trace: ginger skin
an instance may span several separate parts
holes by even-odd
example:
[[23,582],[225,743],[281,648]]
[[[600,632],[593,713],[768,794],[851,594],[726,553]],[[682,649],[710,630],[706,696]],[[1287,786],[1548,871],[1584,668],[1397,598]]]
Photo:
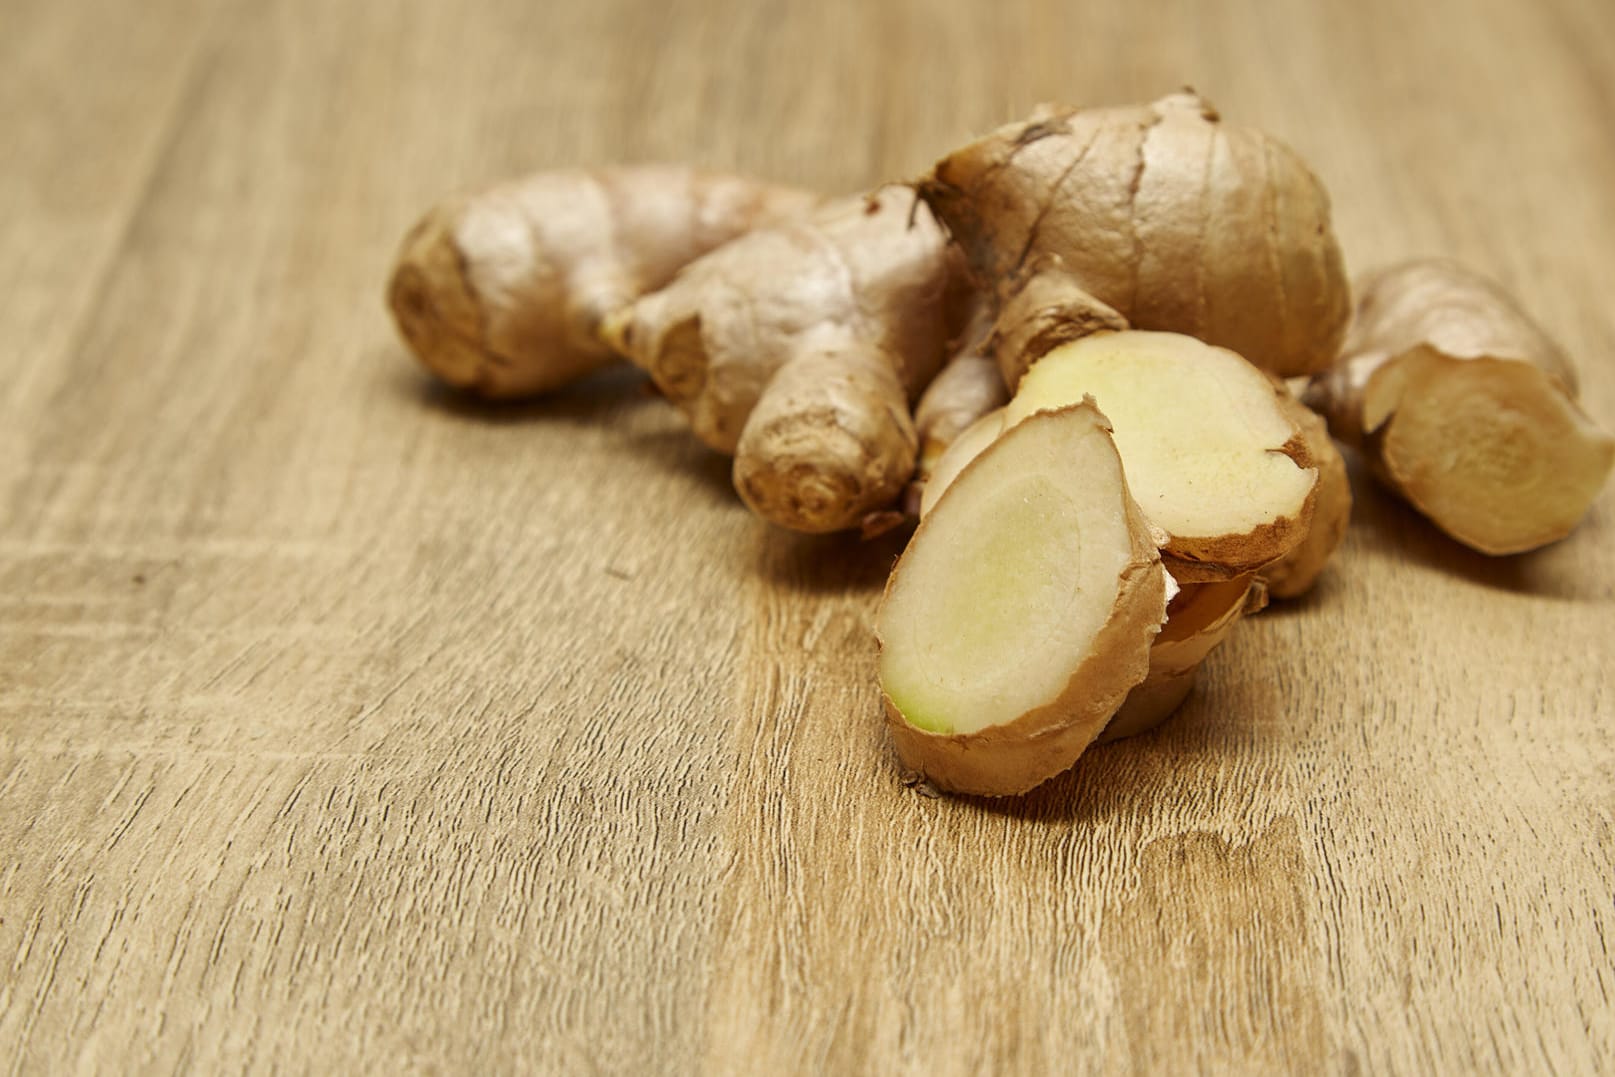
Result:
[[1280,599],[1297,598],[1312,588],[1343,540],[1349,524],[1353,502],[1349,476],[1345,460],[1331,438],[1323,418],[1286,392],[1282,399],[1283,405],[1299,429],[1309,454],[1319,473],[1313,516],[1307,534],[1291,552],[1259,572],[1269,597]]
[[986,352],[990,323],[983,307],[969,327],[952,357],[924,391],[915,409],[914,422],[921,446],[915,482],[923,484],[948,446],[982,416],[1008,402],[1009,394],[996,363]]
[[913,474],[918,444],[909,407],[942,364],[949,334],[948,307],[963,276],[939,226],[906,188],[888,188],[833,201],[807,217],[749,233],[689,265],[669,286],[640,300],[609,321],[606,339],[650,373],[660,389],[686,414],[697,437],[714,449],[733,454],[735,487],[753,511],[770,521],[800,531],[823,532],[858,526],[868,515],[893,505]]
[[1184,584],[1168,604],[1166,623],[1150,647],[1148,672],[1144,680],[1132,690],[1097,739],[1101,743],[1141,734],[1161,724],[1183,704],[1195,685],[1201,665],[1240,620],[1263,609],[1268,598],[1265,586],[1255,577],[1245,576],[1224,582]]
[[1448,261],[1421,260],[1390,267],[1360,280],[1358,308],[1342,359],[1333,369],[1312,379],[1303,399],[1327,418],[1331,433],[1359,449],[1377,477],[1449,535],[1479,552],[1496,555],[1524,552],[1566,537],[1586,513],[1615,465],[1615,441],[1577,407],[1575,373],[1563,352],[1497,285]]
[[618,358],[598,335],[606,316],[668,282],[682,266],[761,223],[803,214],[818,202],[817,196],[782,186],[679,166],[658,165],[542,172],[435,206],[408,232],[389,281],[388,302],[404,340],[423,364],[447,383],[488,398],[519,398],[552,391]]
[[[1010,125],[941,160],[916,187],[967,255],[977,279],[1001,287],[997,353],[1007,384],[1014,388],[1027,365],[1048,348],[1100,329],[1131,328],[1179,332],[1234,351],[1267,371],[1286,377],[1324,368],[1336,355],[1351,307],[1342,258],[1331,229],[1327,194],[1297,154],[1258,130],[1224,123],[1209,103],[1188,91],[1142,106],[1097,109],[1045,108],[1028,121]],[[1015,292],[1037,288],[1036,298],[1017,302]]]

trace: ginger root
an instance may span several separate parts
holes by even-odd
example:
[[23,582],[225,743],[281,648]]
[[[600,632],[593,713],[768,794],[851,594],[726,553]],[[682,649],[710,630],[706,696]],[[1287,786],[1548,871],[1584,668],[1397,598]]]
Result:
[[[916,188],[965,252],[979,281],[998,283],[1007,318],[1000,317],[998,358],[1010,387],[1047,347],[1101,329],[1134,328],[1180,332],[1232,350],[1264,369],[1284,377],[1322,369],[1335,358],[1351,307],[1341,254],[1331,229],[1328,198],[1321,184],[1292,150],[1259,130],[1223,123],[1214,108],[1190,91],[1143,106],[1089,109],[1048,107],[1027,121],[1007,126],[941,160]],[[1042,297],[1015,303],[1015,292],[1034,288]]]
[[1483,553],[1497,555],[1529,551],[1565,537],[1586,514],[1615,463],[1615,439],[1597,427],[1576,404],[1576,377],[1565,355],[1505,292],[1492,283],[1448,261],[1422,260],[1391,267],[1362,279],[1356,316],[1339,365],[1312,380],[1304,400],[1324,414],[1334,435],[1359,448],[1377,477],[1453,538]]
[[640,296],[665,285],[683,265],[760,224],[804,214],[818,202],[817,196],[786,187],[678,166],[638,166],[538,173],[433,207],[406,236],[388,285],[388,301],[403,338],[417,357],[444,381],[489,398],[516,398],[555,390],[616,358],[597,333],[604,318]]
[[920,525],[891,576],[877,618],[881,680],[892,739],[902,762],[945,790],[991,796],[1021,793],[1071,766],[1148,670],[1150,643],[1166,615],[1167,583],[1149,527],[1132,498],[1108,424],[1090,401],[1035,415],[1006,433],[967,466]]
[[610,320],[607,340],[649,372],[663,392],[688,416],[696,436],[718,451],[735,454],[734,483],[746,503],[765,519],[800,531],[821,532],[857,526],[869,514],[895,502],[914,471],[918,443],[909,406],[940,368],[950,334],[947,307],[962,275],[939,226],[906,188],[889,188],[829,203],[808,217],[749,233],[689,265],[667,288],[643,298]]

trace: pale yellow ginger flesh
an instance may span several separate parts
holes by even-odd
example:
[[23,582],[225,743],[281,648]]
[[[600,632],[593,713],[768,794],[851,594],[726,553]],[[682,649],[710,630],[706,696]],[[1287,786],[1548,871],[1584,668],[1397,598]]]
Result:
[[1004,407],[998,407],[977,419],[956,436],[934,462],[923,489],[920,505],[920,516],[928,515],[942,495],[962,470],[1003,432],[1006,413]]
[[1480,552],[1497,555],[1528,551],[1565,537],[1585,515],[1615,464],[1615,441],[1575,404],[1575,374],[1563,353],[1501,288],[1447,261],[1415,261],[1378,272],[1361,281],[1359,306],[1342,363],[1310,385],[1305,399],[1326,415],[1332,433],[1359,448],[1377,476],[1448,534]]
[[1307,533],[1317,475],[1296,424],[1282,406],[1283,389],[1234,353],[1179,334],[1131,331],[1098,333],[1054,349],[1030,368],[1004,413],[1007,428],[1039,410],[1066,405],[1090,395],[1111,421],[1133,494],[1151,523],[1165,533],[1165,550],[1177,563],[1173,569],[1183,581],[1228,578],[1254,570],[1290,552]]
[[988,796],[1022,792],[1071,766],[1148,668],[1150,643],[1165,616],[1166,579],[1147,525],[1134,504],[1105,418],[1087,402],[1037,415],[998,439],[960,474],[920,526],[890,579],[876,623],[881,646],[880,676],[895,746],[904,763],[944,789]]

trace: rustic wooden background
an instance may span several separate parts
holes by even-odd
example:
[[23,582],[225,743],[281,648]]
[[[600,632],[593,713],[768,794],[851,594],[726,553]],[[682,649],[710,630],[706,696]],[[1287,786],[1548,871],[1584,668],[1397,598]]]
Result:
[[540,405],[484,410],[434,389],[407,359],[382,311],[381,287],[397,238],[445,191],[545,165],[675,157],[840,191],[918,172],[940,151],[1047,98],[1119,103],[1194,83],[1233,117],[1267,126],[1297,146],[1331,185],[1347,256],[1360,267],[1410,253],[1451,253],[1507,282],[1582,361],[1588,410],[1615,424],[1615,6],[1604,0],[1301,3],[1099,0],[547,1],[142,0],[141,4],[5,0],[0,45],[0,1009],[0,1073],[142,1070],[977,1073],[1022,1071],[1588,1072],[1615,1064],[1615,494],[1565,544],[1503,562],[1465,553],[1364,482],[1349,545],[1314,599],[1266,614],[1230,641],[1185,712],[1159,733],[1101,749],[1022,803],[933,800],[900,785],[879,725],[870,621],[896,541],[804,540],[759,525],[734,499],[726,472],[632,376],[609,377]]

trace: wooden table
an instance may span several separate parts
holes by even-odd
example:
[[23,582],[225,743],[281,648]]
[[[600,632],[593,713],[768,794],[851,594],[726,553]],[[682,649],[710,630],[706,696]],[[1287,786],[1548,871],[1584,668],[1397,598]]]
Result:
[[1493,561],[1462,550],[1365,482],[1344,554],[1313,598],[1254,620],[1218,655],[1191,704],[1159,733],[1092,751],[1072,773],[1017,803],[932,800],[901,785],[881,728],[870,623],[899,540],[803,539],[760,525],[731,494],[727,467],[626,374],[529,406],[481,409],[436,389],[408,359],[382,311],[381,285],[402,230],[441,193],[540,166],[651,158],[688,159],[838,191],[917,173],[944,149],[1047,98],[1122,103],[1193,82],[1232,116],[1279,132],[1328,180],[1347,257],[1359,268],[1411,253],[1449,253],[1506,282],[1581,360],[1588,410],[1615,423],[1615,7],[1601,0],[1285,3],[856,2],[153,0],[124,5],[11,0],[0,36],[0,1033],[0,1073],[143,1070],[678,1072],[1588,1072],[1615,1064],[1615,494],[1566,542],[1530,557]]

